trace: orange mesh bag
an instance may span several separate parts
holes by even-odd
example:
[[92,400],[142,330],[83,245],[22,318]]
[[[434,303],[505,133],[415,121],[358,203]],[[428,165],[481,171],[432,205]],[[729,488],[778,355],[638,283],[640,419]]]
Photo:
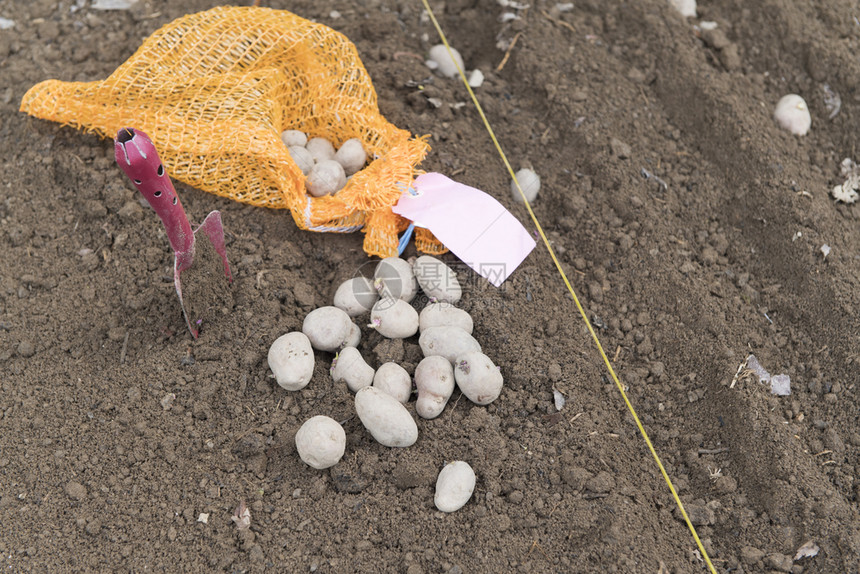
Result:
[[[379,113],[375,90],[354,46],[343,34],[285,11],[254,7],[220,7],[177,19],[152,34],[135,53],[106,80],[94,82],[45,81],[31,88],[22,99],[21,112],[112,138],[121,127],[131,126],[145,131],[156,144],[170,175],[196,188],[256,206],[290,209],[297,225],[303,229],[325,232],[348,232],[364,229],[364,252],[382,257],[397,255],[398,235],[409,222],[390,211],[414,176],[429,147],[424,138],[413,138],[409,132],[394,127]],[[338,147],[349,138],[359,138],[372,161],[333,196],[314,198],[305,192],[305,178],[279,137],[287,129],[301,130],[311,137],[324,137]],[[442,253],[446,249],[429,232],[420,229],[415,242],[423,252]]]

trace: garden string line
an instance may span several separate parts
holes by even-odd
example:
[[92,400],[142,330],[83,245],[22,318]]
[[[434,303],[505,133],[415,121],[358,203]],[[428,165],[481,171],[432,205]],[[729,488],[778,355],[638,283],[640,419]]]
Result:
[[[712,574],[717,573],[685,509],[661,460],[613,368],[584,309],[579,300],[538,220],[517,180],[514,172],[496,137],[494,132],[466,78],[464,70],[460,68],[455,59],[451,57],[457,68],[460,76],[490,136],[495,147],[512,178],[521,196],[529,215],[578,310],[594,342],[605,365],[635,422],[667,485],[694,539],[703,558]],[[451,47],[427,0],[421,0],[450,57]]]

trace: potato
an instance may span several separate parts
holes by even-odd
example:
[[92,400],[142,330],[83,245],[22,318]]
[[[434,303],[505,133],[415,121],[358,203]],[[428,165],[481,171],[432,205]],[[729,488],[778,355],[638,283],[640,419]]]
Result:
[[373,386],[360,389],[355,396],[355,410],[363,425],[380,444],[391,447],[408,447],[415,443],[418,437],[418,430],[417,425],[406,407],[393,397]]
[[434,257],[425,255],[417,258],[412,267],[413,273],[419,285],[423,291],[431,300],[448,302],[452,303],[456,302],[461,298],[462,290],[455,272],[442,261]]
[[450,78],[456,77],[459,73],[458,69],[465,70],[463,59],[457,50],[452,47],[450,54],[444,44],[439,44],[432,47],[429,52],[429,59],[437,64],[436,69],[444,76]]
[[349,339],[353,324],[349,316],[342,310],[332,306],[324,306],[312,311],[305,317],[302,327],[302,331],[307,337],[314,348],[321,351],[333,352],[344,346]]
[[807,105],[805,101],[801,96],[794,94],[790,94],[781,98],[777,104],[774,113],[774,118],[779,125],[793,134],[802,136],[806,134],[811,126],[811,116]]
[[418,392],[418,398],[416,404],[416,411],[418,415],[426,419],[431,419],[440,415],[444,409],[455,387],[455,380],[452,365],[446,358],[439,356],[431,356],[423,359],[415,369],[415,381]]
[[366,363],[358,350],[354,347],[344,347],[335,358],[330,369],[331,375],[335,383],[345,382],[350,391],[355,392],[372,384],[374,377],[374,369]]
[[344,142],[334,155],[334,159],[343,166],[346,175],[351,175],[361,170],[365,165],[367,161],[367,154],[364,149],[361,142],[358,138],[353,138]]
[[377,370],[373,380],[373,386],[385,392],[404,404],[408,402],[412,393],[412,379],[408,372],[398,364],[392,362],[388,362],[381,365]]
[[333,160],[335,155],[335,150],[332,144],[327,139],[319,137],[314,137],[309,140],[305,146],[317,163],[326,160]]
[[401,299],[393,299],[389,297],[382,297],[373,307],[371,311],[371,327],[375,329],[385,337],[392,339],[399,339],[411,337],[418,331],[419,319],[417,311],[408,303]]
[[[516,174],[516,179],[519,183],[524,195],[530,204],[534,202],[540,189],[540,178],[537,173],[530,169],[525,168],[520,170]],[[511,190],[513,197],[516,202],[523,203],[522,196],[517,188],[516,184],[512,179],[511,184]]]
[[437,479],[434,498],[434,504],[441,512],[453,512],[463,507],[471,497],[474,491],[476,483],[476,476],[470,465],[463,461],[454,461],[447,464],[439,474]]
[[320,197],[334,194],[345,186],[346,182],[346,177],[341,165],[333,160],[321,160],[315,164],[308,174],[305,184],[308,191],[313,197]]
[[494,401],[500,395],[503,385],[503,378],[500,371],[487,356],[480,352],[470,352],[458,356],[454,366],[455,377],[457,385],[462,393],[473,402],[479,405],[486,405]]
[[345,431],[339,423],[330,417],[318,415],[313,417],[305,422],[296,433],[295,438],[296,449],[302,461],[316,469],[325,469],[335,465],[342,457],[345,451],[346,441]]
[[412,266],[406,261],[398,257],[388,257],[379,262],[374,273],[374,284],[382,297],[386,296],[402,299],[408,302],[413,300],[418,290],[418,283],[413,273]]
[[311,171],[315,164],[313,158],[307,150],[303,147],[297,146],[288,148],[290,155],[303,174],[307,176]]
[[445,302],[429,303],[419,314],[419,330],[422,332],[427,329],[433,327],[448,326],[459,327],[471,335],[473,331],[473,321],[470,315],[465,311]]
[[472,352],[481,352],[480,344],[468,333],[459,327],[430,327],[422,332],[419,338],[419,345],[425,357],[437,355],[444,357],[453,364],[457,357]]
[[361,340],[361,331],[358,325],[354,323],[351,324],[350,331],[344,344],[344,347],[355,347],[357,348]]
[[311,343],[307,336],[300,332],[293,332],[280,336],[271,346],[268,353],[268,364],[274,375],[278,385],[287,390],[292,391],[300,390],[308,384],[312,377],[314,369],[314,356]]
[[345,281],[340,285],[335,293],[333,300],[333,305],[343,310],[351,317],[355,317],[363,314],[369,312],[379,298],[379,294],[373,286],[372,280],[362,277],[356,277]]
[[281,133],[281,139],[287,148],[296,147],[300,147],[304,148],[308,142],[308,138],[306,134],[299,130],[286,130]]

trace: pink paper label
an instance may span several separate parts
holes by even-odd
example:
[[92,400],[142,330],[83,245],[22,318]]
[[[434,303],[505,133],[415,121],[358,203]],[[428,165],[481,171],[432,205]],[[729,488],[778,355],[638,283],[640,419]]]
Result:
[[415,226],[429,229],[451,252],[498,288],[523,261],[536,245],[534,240],[520,222],[498,201],[484,192],[452,180],[438,173],[428,173],[418,177],[413,183],[413,188],[403,194],[393,211],[413,222]]

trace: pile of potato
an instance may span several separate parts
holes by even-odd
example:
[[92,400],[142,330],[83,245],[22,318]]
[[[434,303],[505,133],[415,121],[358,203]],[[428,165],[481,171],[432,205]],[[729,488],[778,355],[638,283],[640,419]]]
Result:
[[[344,384],[355,396],[356,413],[364,426],[377,442],[389,447],[409,447],[418,440],[418,426],[407,405],[417,392],[414,410],[420,418],[433,419],[442,413],[456,386],[466,398],[479,405],[486,405],[498,398],[504,385],[500,369],[482,351],[480,344],[472,337],[473,322],[468,313],[454,305],[461,298],[462,290],[455,272],[439,259],[422,255],[412,263],[396,257],[380,260],[372,278],[356,277],[341,284],[334,295],[333,305],[312,310],[305,318],[300,332],[287,333],[273,342],[268,355],[268,363],[279,385],[289,391],[301,390],[312,380],[315,361],[314,350],[336,354],[330,369],[333,382]],[[329,417],[316,416],[304,423],[296,436],[297,449],[302,460],[314,468],[322,469],[335,465],[344,454],[346,439],[342,426]],[[375,368],[368,364],[357,348],[362,331],[354,319],[369,314],[369,327],[388,338],[408,338],[419,334],[418,343],[424,356],[412,374],[396,363],[385,363]],[[447,512],[457,510],[467,502],[474,488],[475,475],[467,463],[458,461],[444,469],[437,484],[437,508]],[[410,304],[421,289],[431,302],[419,312]]]
[[336,150],[330,141],[320,137],[309,138],[304,132],[297,130],[287,130],[281,133],[281,139],[286,146],[293,160],[306,177],[306,188],[309,194],[315,197],[320,197],[334,194],[345,186],[349,177],[363,168],[367,161],[367,155],[359,139],[353,138],[346,141]]

